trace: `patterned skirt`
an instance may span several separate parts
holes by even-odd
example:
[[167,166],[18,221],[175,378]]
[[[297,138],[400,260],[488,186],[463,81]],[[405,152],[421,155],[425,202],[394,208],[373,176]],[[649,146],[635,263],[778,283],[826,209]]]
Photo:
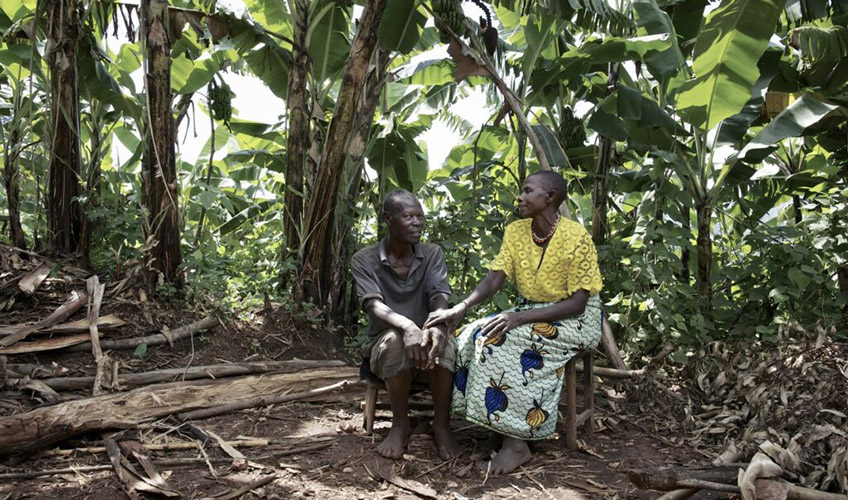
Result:
[[[483,327],[493,316],[479,319],[455,333],[457,342],[456,365],[452,403],[453,414],[499,433],[523,440],[538,440],[550,438],[555,431],[558,403],[563,383],[565,363],[582,349],[596,347],[601,337],[601,315],[600,300],[597,294],[590,297],[582,316],[549,323],[533,323],[520,326],[510,331],[496,343],[480,335]],[[551,303],[534,303],[511,308],[504,312],[512,312],[548,306]]]

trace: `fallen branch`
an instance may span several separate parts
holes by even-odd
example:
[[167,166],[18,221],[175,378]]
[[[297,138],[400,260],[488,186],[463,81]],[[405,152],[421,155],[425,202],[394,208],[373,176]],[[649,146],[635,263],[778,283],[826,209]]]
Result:
[[[168,337],[161,333],[138,338],[125,339],[106,341],[101,341],[101,348],[106,349],[116,350],[125,349],[133,349],[142,344],[146,344],[149,346],[160,345],[168,342]],[[218,319],[214,316],[209,316],[201,320],[179,328],[170,331],[170,336],[172,341],[178,341],[187,338],[201,330],[208,329],[218,324]],[[91,350],[91,343],[85,343],[69,349],[63,352],[83,352]]]
[[[98,472],[112,469],[112,465],[97,465],[93,466],[86,466],[72,467],[57,469],[48,469],[36,471],[16,473],[8,473],[0,474],[0,482],[5,481],[25,479],[31,479],[45,476],[91,472]],[[205,458],[175,458],[171,459],[164,459],[154,460],[153,464],[159,467],[180,467],[202,465],[206,465],[207,461]],[[209,462],[216,465],[231,464],[232,458],[210,458]],[[293,453],[283,452],[285,453],[274,453],[268,456],[259,457],[254,460],[258,461],[263,461],[282,456],[288,455]],[[299,466],[292,464],[286,464],[285,468],[299,468]],[[331,446],[327,444],[319,448],[315,447],[315,449],[321,449]],[[299,453],[310,450],[300,450],[296,453]]]
[[376,463],[374,468],[376,473],[371,471],[367,466],[363,464],[363,468],[375,479],[381,479],[400,488],[411,492],[426,498],[438,499],[438,493],[434,489],[419,482],[402,478],[390,472],[382,470]]
[[[228,377],[258,374],[263,373],[289,373],[307,368],[332,367],[341,367],[345,366],[343,361],[333,360],[326,361],[320,360],[292,360],[279,362],[259,362],[224,364],[168,369],[148,372],[120,374],[115,382],[122,386],[137,386],[188,380],[207,379],[205,378],[218,379]],[[40,379],[44,384],[57,391],[79,390],[88,387],[95,381],[92,375],[82,377],[56,377]]]
[[220,496],[215,496],[214,500],[233,500],[241,497],[251,491],[266,485],[278,479],[277,474],[272,474],[238,489],[234,490],[227,494]]
[[279,374],[164,384],[154,387],[143,387],[128,392],[99,396],[66,402],[0,418],[0,456],[30,457],[33,452],[73,436],[94,430],[132,428],[143,422],[169,415],[207,408],[212,401],[226,405],[259,397],[272,398],[295,389],[320,387],[329,383],[355,379],[359,370],[351,367],[343,369],[335,368],[305,370],[295,373]]
[[7,347],[12,345],[38,330],[50,327],[63,321],[72,315],[87,301],[88,297],[87,292],[79,292],[73,291],[67,301],[42,321],[36,324],[14,332],[0,340],[0,347]]
[[[730,493],[741,493],[740,489],[736,484],[739,467],[724,466],[712,469],[686,469],[665,467],[657,469],[639,469],[628,472],[628,477],[632,483],[641,489],[647,489],[671,492],[660,498],[689,498],[685,494],[691,496],[699,490],[706,489]],[[786,500],[846,500],[848,495],[825,492],[799,486],[777,479],[758,479],[756,483],[758,492],[762,489],[780,489],[786,491]],[[690,477],[682,477],[686,473]]]
[[264,396],[235,402],[228,404],[178,414],[177,417],[181,420],[196,420],[210,417],[245,409],[306,399],[310,397],[345,388],[354,381],[352,380],[344,380],[334,384],[307,391],[291,394],[287,394],[276,396]]
[[602,316],[602,332],[601,343],[607,355],[607,357],[618,370],[627,370],[627,366],[623,360],[615,341],[609,321],[605,312]]

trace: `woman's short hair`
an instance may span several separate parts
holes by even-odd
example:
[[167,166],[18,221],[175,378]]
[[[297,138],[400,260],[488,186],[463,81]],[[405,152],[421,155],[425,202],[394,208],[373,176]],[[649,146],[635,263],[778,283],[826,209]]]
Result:
[[541,170],[528,176],[528,178],[533,177],[538,179],[546,191],[554,191],[555,201],[557,205],[563,202],[567,197],[568,184],[560,174],[550,170]]

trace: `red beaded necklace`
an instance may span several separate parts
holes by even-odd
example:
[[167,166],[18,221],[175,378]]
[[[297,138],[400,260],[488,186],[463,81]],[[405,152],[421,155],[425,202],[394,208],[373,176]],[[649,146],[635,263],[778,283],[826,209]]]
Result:
[[536,235],[535,226],[531,221],[531,233],[533,241],[537,246],[542,246],[549,242],[553,235],[558,225],[559,219],[558,215],[556,220],[548,232],[545,236],[540,238]]

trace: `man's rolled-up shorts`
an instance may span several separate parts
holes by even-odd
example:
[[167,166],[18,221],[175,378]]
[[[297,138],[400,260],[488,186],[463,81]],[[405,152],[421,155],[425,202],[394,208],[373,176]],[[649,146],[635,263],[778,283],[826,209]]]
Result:
[[[384,380],[395,376],[400,372],[414,367],[412,359],[408,357],[404,346],[402,334],[393,329],[388,329],[374,337],[367,340],[362,352],[364,358],[370,358],[370,367],[371,373]],[[445,345],[442,353],[436,357],[436,364],[452,372],[454,371],[454,367],[456,355],[456,345],[454,337],[448,334],[444,340]],[[426,376],[422,370],[414,370],[414,376],[426,380]]]

